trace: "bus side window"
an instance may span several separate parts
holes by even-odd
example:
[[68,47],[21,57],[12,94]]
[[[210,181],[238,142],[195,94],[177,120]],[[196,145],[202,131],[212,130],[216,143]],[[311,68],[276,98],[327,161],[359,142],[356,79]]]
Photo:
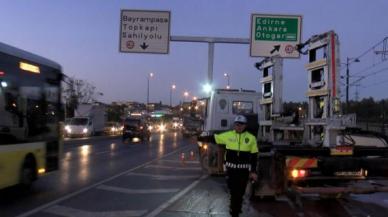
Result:
[[17,102],[16,97],[14,97],[11,93],[7,92],[5,94],[5,109],[10,112],[16,114],[18,113]]

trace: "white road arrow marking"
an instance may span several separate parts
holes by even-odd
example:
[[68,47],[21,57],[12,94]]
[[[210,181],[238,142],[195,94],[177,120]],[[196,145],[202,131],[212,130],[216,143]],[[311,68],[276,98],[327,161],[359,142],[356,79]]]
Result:
[[199,167],[175,167],[171,166],[159,165],[148,165],[144,168],[156,168],[161,169],[178,170],[187,170],[198,171],[203,170]]
[[[178,160],[169,160],[165,159],[167,160],[158,160],[162,162],[179,163],[182,163],[182,161]],[[185,161],[185,164],[200,164],[200,162],[198,161]]]
[[167,180],[180,180],[191,179],[195,179],[199,177],[198,175],[163,175],[158,175],[143,173],[128,173],[127,176],[141,176],[150,177],[156,180],[162,180],[160,181]]
[[136,217],[141,216],[148,212],[147,210],[135,210],[117,211],[113,211],[95,212],[82,210],[64,206],[57,205],[50,207],[43,212],[45,212],[53,214],[60,216],[71,217]]
[[116,192],[130,194],[146,194],[165,193],[174,193],[180,190],[178,188],[166,189],[130,189],[118,187],[111,186],[105,185],[100,185],[102,186],[98,186],[97,189],[103,190]]

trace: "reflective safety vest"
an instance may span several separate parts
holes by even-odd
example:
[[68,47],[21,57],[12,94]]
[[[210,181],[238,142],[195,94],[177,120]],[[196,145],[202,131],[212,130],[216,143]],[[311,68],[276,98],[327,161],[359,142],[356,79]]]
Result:
[[217,144],[221,144],[225,145],[226,150],[225,159],[225,164],[228,168],[228,164],[232,168],[236,168],[247,169],[246,165],[248,164],[252,168],[256,168],[256,163],[258,150],[257,141],[255,137],[250,133],[246,131],[242,133],[236,133],[234,129],[220,134],[215,134],[215,140]]

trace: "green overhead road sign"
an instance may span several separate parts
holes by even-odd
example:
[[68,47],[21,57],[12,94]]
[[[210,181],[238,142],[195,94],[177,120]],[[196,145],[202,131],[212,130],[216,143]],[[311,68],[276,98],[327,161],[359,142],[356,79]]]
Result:
[[265,57],[278,55],[284,58],[299,58],[299,54],[296,49],[296,45],[300,43],[301,39],[301,24],[302,18],[301,16],[287,15],[273,15],[257,14],[253,14],[251,21],[251,37],[250,50],[251,56]]

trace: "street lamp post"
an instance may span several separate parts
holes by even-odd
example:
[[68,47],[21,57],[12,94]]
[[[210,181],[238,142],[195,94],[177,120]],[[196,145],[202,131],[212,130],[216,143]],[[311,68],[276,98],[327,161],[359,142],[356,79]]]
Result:
[[147,106],[147,110],[148,112],[149,97],[149,88],[150,78],[151,78],[155,75],[153,73],[149,73],[147,77],[147,103],[146,108]]
[[357,58],[351,58],[347,57],[346,66],[346,112],[350,111],[349,110],[349,76],[350,78],[349,66],[351,62],[359,62],[361,61]]
[[230,74],[226,73],[224,73],[224,77],[228,78],[227,79],[227,84],[226,88],[229,89],[230,89]]
[[173,90],[177,89],[176,88],[176,86],[177,85],[173,84],[170,89],[170,107],[172,107],[172,94]]

